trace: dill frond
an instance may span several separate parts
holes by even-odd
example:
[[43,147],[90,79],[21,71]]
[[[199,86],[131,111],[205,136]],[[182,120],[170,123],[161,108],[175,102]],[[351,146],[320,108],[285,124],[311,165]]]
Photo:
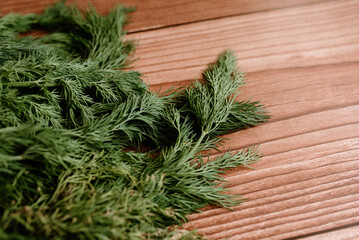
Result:
[[[196,233],[173,228],[184,222],[187,215],[208,204],[231,208],[242,201],[239,197],[226,194],[226,184],[220,175],[224,170],[242,165],[247,166],[259,158],[258,148],[252,147],[235,153],[226,152],[212,161],[202,152],[215,150],[222,140],[217,136],[261,123],[269,119],[266,110],[257,102],[236,100],[238,88],[244,84],[244,75],[238,67],[234,53],[226,50],[203,73],[203,82],[198,81],[183,89],[178,89],[165,95],[151,93],[141,79],[141,73],[123,69],[132,62],[135,42],[124,40],[126,15],[132,8],[117,6],[105,16],[99,15],[92,6],[84,12],[60,2],[48,8],[41,15],[31,14],[25,15],[11,14],[0,18],[0,193],[0,239],[201,239]],[[34,29],[46,30],[48,34],[37,38],[18,36]]]

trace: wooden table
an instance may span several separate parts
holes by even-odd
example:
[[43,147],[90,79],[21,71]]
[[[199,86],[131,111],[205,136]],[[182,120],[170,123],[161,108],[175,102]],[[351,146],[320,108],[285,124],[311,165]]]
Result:
[[[125,0],[123,3],[138,7],[128,27],[129,38],[140,39],[136,56],[140,58],[134,65],[134,69],[141,71],[154,91],[172,86],[182,86],[199,77],[202,69],[224,49],[231,48],[237,53],[240,66],[246,71],[248,84],[243,87],[240,98],[259,100],[268,108],[273,116],[269,122],[260,126],[225,136],[229,139],[221,149],[239,149],[254,144],[260,144],[264,157],[254,165],[255,170],[239,168],[229,172],[224,176],[231,184],[232,194],[240,194],[250,199],[232,211],[220,208],[208,207],[201,213],[189,216],[190,222],[184,225],[188,229],[196,229],[208,239],[281,239],[285,238],[324,239],[359,239],[359,52],[359,0],[337,1],[303,0],[290,1],[250,0],[200,0],[196,1],[184,0],[167,1]],[[40,12],[51,0],[1,0],[0,7],[3,14],[13,10],[20,12]],[[92,4],[102,12],[106,12],[117,0],[97,0]],[[88,0],[78,0],[78,4],[84,7]]]

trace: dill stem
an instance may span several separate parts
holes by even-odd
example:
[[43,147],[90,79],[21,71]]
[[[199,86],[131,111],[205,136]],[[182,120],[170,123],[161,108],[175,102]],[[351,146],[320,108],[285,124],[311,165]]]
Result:
[[20,130],[28,128],[30,125],[24,125],[20,127],[10,127],[0,128],[0,134],[2,134],[12,132],[18,130]]
[[23,156],[22,155],[12,156],[5,155],[1,154],[0,156],[2,160],[11,161],[17,161],[24,160]]
[[42,85],[43,82],[41,81],[30,81],[26,82],[14,82],[2,83],[2,85],[10,87],[55,87],[59,85],[55,83],[50,84],[46,84]]
[[202,134],[201,135],[194,146],[191,150],[187,155],[186,159],[187,161],[190,157],[191,159],[191,156],[194,156],[198,150],[199,145],[201,144],[204,138],[207,134],[207,131],[202,131]]

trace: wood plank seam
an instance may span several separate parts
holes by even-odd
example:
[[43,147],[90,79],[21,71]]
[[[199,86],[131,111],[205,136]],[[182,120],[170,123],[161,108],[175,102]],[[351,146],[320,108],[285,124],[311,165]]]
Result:
[[357,223],[356,223],[345,225],[343,226],[330,229],[329,230],[319,231],[312,233],[298,236],[286,239],[289,240],[294,240],[306,238],[312,236],[319,235],[319,234],[331,232],[347,228],[350,228],[355,226],[359,226],[359,222]]
[[[347,62],[322,64],[321,65],[305,66],[291,67],[285,68],[269,69],[252,72],[245,72],[248,74],[261,74],[270,73],[274,71],[303,70],[307,70],[309,71],[314,69],[312,68],[323,67],[338,67],[353,64],[359,64],[359,61],[347,61]],[[170,82],[170,84],[176,86],[176,85],[180,85],[183,87],[187,86],[191,83],[197,80],[198,79],[192,78],[194,79],[190,79],[177,81]],[[164,83],[154,83],[149,86],[150,88],[154,88],[165,85]],[[264,79],[255,81],[258,83],[262,81],[263,83]],[[246,82],[250,81],[248,77],[245,78],[247,78]],[[183,86],[181,85],[185,85],[186,86]],[[200,66],[202,65],[197,65]],[[168,89],[163,89],[166,90]]]

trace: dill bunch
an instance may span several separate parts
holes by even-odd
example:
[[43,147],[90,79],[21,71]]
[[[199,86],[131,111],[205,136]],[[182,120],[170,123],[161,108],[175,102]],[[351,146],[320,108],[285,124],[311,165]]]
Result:
[[[241,202],[240,197],[226,194],[224,180],[220,175],[226,169],[249,164],[261,157],[256,146],[233,153],[228,151],[210,162],[204,153],[215,149],[221,142],[220,135],[256,125],[268,120],[268,114],[258,102],[236,100],[238,88],[244,84],[244,74],[237,66],[235,54],[231,51],[225,51],[203,73],[203,82],[197,81],[186,88],[168,92],[164,96],[150,92],[138,72],[125,69],[131,62],[136,43],[124,40],[125,32],[126,14],[134,9],[121,6],[116,7],[103,17],[91,7],[84,12],[60,2],[48,8],[41,14],[18,15],[12,14],[0,17],[0,193],[0,239],[199,239],[195,232],[188,232],[171,227],[186,222],[186,216],[209,204],[230,208]],[[37,38],[18,35],[39,28],[49,33]]]

